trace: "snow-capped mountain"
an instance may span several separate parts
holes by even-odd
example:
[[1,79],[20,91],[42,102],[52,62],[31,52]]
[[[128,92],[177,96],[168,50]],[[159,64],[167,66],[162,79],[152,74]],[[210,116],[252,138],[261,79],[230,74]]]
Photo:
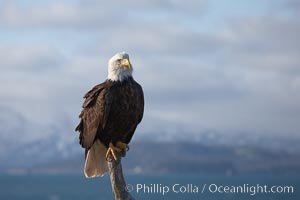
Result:
[[[69,162],[81,163],[77,160],[82,160],[84,156],[84,151],[78,143],[78,133],[75,133],[74,128],[76,124],[67,119],[61,120],[57,120],[57,124],[50,124],[42,125],[27,119],[20,113],[12,109],[0,107],[0,170],[16,169],[21,168],[31,169],[37,166],[52,165],[70,165],[65,160],[72,160]],[[264,134],[256,134],[244,132],[226,133],[222,133],[217,131],[204,129],[197,132],[188,131],[181,127],[176,127],[166,130],[160,129],[159,131],[145,132],[140,128],[133,139],[132,144],[137,146],[140,151],[144,151],[141,145],[146,143],[152,144],[162,148],[161,143],[174,144],[181,144],[182,148],[192,150],[184,146],[192,143],[194,148],[204,146],[208,146],[207,152],[222,148],[228,148],[232,150],[237,149],[241,150],[246,148],[254,149],[259,148],[261,153],[265,150],[275,155],[279,152],[294,155],[300,153],[300,148],[299,146],[300,138],[295,136]],[[131,158],[133,164],[135,158]]]

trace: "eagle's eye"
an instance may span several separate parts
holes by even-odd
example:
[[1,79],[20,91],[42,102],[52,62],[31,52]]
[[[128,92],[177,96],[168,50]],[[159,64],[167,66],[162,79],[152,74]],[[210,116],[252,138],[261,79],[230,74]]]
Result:
[[117,65],[121,65],[121,59],[117,59],[116,61]]

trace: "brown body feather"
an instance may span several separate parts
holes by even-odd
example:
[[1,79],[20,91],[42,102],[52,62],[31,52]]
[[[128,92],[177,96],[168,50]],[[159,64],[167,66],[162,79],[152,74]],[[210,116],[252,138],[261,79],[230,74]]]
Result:
[[103,83],[96,86],[84,96],[85,100],[83,104],[83,110],[79,116],[81,120],[75,131],[80,131],[80,145],[87,150],[91,147],[96,139],[99,139],[107,148],[111,141],[114,145],[118,140],[128,144],[132,137],[138,124],[142,120],[144,108],[144,99],[142,87],[131,77],[130,77],[122,82],[118,81],[115,82],[108,80]]

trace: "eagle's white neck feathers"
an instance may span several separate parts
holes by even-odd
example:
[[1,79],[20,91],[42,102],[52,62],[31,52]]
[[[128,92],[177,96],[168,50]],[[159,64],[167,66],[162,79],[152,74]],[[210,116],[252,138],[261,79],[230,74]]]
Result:
[[133,71],[131,67],[131,70],[125,69],[124,71],[123,67],[116,67],[118,68],[109,67],[108,72],[108,79],[112,81],[122,81],[126,79],[131,76],[132,76],[132,71]]
[[120,65],[119,60],[122,59],[129,59],[129,55],[127,53],[123,52],[119,53],[118,53],[111,58],[108,63],[108,80],[115,81],[122,81],[132,76],[133,69],[132,66],[130,68],[126,67]]

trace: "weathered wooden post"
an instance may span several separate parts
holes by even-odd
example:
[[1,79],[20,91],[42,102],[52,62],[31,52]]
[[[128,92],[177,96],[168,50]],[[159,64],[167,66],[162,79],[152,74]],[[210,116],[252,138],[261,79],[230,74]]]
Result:
[[117,154],[117,160],[110,158],[108,162],[109,173],[112,187],[113,195],[114,193],[115,200],[135,200],[130,194],[127,190],[126,183],[123,174],[121,160],[121,155],[119,154]]

